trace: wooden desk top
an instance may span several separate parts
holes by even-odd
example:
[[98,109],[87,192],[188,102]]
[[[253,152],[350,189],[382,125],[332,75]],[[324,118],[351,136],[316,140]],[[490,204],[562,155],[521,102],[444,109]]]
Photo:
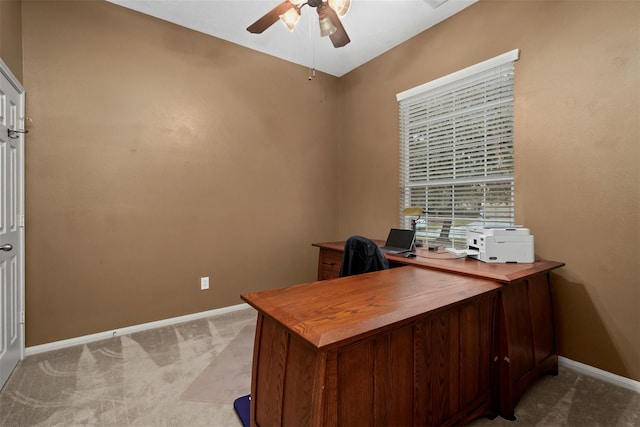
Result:
[[[455,258],[451,253],[438,253],[425,249],[418,248],[416,258],[406,258],[400,255],[384,254],[390,261],[395,263],[444,271],[453,272],[470,276],[496,280],[503,283],[507,283],[564,266],[564,263],[554,261],[540,260],[533,263],[508,264],[500,263],[487,263],[469,258]],[[313,243],[313,246],[342,252],[344,248],[344,241],[335,242]],[[377,244],[382,245],[384,241],[374,240]]]
[[240,297],[262,313],[273,318],[290,330],[317,348],[349,343],[379,332],[406,324],[428,313],[466,300],[485,293],[499,290],[501,285],[493,281],[467,277],[461,275],[411,267],[400,267],[377,272],[293,286],[285,288],[245,294]]

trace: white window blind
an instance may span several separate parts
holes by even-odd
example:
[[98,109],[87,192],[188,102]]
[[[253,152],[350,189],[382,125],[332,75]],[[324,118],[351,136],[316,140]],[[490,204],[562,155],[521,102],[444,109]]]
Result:
[[[514,62],[518,57],[518,49],[420,86],[398,94],[400,117],[400,212],[407,207],[422,207],[426,213],[417,229],[418,238],[429,243],[449,247],[464,247],[466,227],[470,225],[513,225],[514,220],[513,97]],[[401,215],[401,227],[409,228],[411,219]]]

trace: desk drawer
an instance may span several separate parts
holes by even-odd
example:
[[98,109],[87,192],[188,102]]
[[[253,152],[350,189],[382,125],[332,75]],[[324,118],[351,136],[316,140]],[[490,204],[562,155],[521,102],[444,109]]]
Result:
[[318,273],[318,280],[325,280],[337,278],[339,277],[342,259],[342,252],[335,251],[326,249],[321,249],[319,254]]

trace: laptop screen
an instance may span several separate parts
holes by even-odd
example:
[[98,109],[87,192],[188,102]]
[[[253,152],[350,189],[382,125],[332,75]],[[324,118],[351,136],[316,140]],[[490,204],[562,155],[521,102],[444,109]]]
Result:
[[397,229],[392,228],[389,233],[387,240],[384,247],[389,247],[400,248],[410,250],[414,241],[415,233],[413,230]]

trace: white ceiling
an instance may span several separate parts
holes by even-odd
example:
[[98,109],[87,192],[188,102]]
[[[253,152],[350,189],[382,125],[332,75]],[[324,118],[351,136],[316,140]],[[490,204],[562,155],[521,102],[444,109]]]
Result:
[[113,3],[255,50],[310,68],[339,77],[436,24],[476,2],[478,0],[352,0],[348,14],[342,18],[342,23],[351,40],[345,47],[334,48],[329,38],[320,38],[317,11],[307,5],[301,9],[301,19],[292,33],[282,23],[277,22],[261,34],[251,34],[245,29],[283,0],[106,0]]

